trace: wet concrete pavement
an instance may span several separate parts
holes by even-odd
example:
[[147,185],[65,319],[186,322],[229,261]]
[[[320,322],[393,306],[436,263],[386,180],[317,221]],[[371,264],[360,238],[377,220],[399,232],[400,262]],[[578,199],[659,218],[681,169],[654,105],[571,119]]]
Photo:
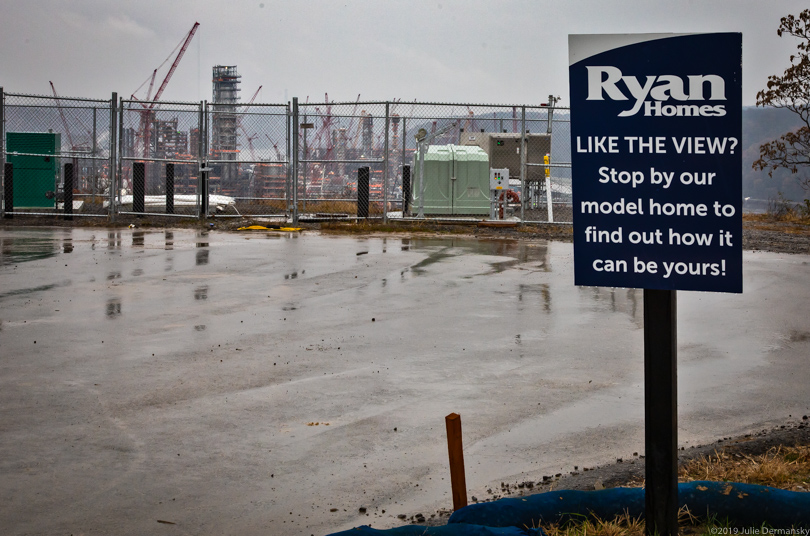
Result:
[[[443,416],[455,411],[462,415],[468,487],[481,499],[503,481],[540,480],[542,476],[605,463],[643,451],[642,291],[573,287],[571,244],[535,241],[329,237],[280,233],[231,234],[214,232],[36,228],[0,230],[0,525],[10,534],[323,534],[367,523],[380,528],[403,524],[397,514],[431,513],[451,505]],[[756,430],[809,412],[807,355],[810,347],[810,306],[806,296],[810,257],[746,252],[744,295],[679,292],[679,353],[680,443],[686,447]]]

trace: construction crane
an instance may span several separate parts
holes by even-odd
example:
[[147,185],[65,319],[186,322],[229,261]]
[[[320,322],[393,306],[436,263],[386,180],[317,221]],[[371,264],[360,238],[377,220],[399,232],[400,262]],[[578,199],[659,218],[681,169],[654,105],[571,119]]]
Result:
[[247,104],[249,105],[253,103],[257,97],[263,86],[261,85],[260,85]]
[[265,134],[265,136],[273,146],[278,162],[286,162],[286,158],[282,155],[279,149],[277,144],[269,135]]
[[246,137],[248,144],[250,155],[253,161],[258,161],[253,144],[253,140],[257,138],[259,135],[258,133],[254,133],[252,137],[246,135]]
[[[242,120],[242,114],[237,119],[239,128],[245,137],[248,141],[250,152],[251,157],[254,161],[257,160],[256,156],[252,142],[259,134],[254,133],[253,137],[248,136],[247,132],[243,125]],[[251,105],[257,97],[263,86],[261,84],[247,104],[247,106]],[[246,109],[243,110],[243,114]]]
[[314,136],[312,145],[321,148],[323,147],[323,140],[326,139],[326,152],[322,157],[328,160],[331,156],[331,153],[334,147],[333,146],[331,138],[331,129],[333,121],[332,112],[332,106],[328,99],[328,93],[325,93],[325,113],[320,111],[320,109],[316,107],[316,112],[321,115],[322,124]]
[[[357,98],[351,113],[350,118],[349,124],[347,128],[347,132],[351,132],[354,128],[357,121],[357,110],[359,103],[361,94],[358,94]],[[356,147],[356,136],[352,139],[354,147]]]
[[[180,46],[180,49],[169,70],[153,97],[149,95],[153,86],[157,71],[157,69],[153,72],[147,97],[147,102],[140,102],[143,109],[141,112],[140,130],[143,142],[143,157],[147,158],[149,153],[150,141],[150,132],[151,120],[154,114],[154,108],[157,102],[160,98],[188,47],[200,24],[196,21]],[[132,99],[137,100],[133,94]]]
[[53,93],[55,102],[68,140],[69,146],[71,151],[75,150],[75,148],[67,121],[55,87],[52,81],[49,81]]
[[152,74],[149,87],[147,93],[145,101],[149,101],[151,97],[153,88],[157,73],[157,69],[155,69]]

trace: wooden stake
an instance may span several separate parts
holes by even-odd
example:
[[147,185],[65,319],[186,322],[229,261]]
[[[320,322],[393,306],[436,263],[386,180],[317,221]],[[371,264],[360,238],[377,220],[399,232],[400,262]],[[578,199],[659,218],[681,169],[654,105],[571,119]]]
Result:
[[449,458],[451,482],[453,501],[453,509],[457,510],[467,505],[467,495],[465,473],[463,455],[461,422],[460,415],[452,413],[445,418],[446,424]]

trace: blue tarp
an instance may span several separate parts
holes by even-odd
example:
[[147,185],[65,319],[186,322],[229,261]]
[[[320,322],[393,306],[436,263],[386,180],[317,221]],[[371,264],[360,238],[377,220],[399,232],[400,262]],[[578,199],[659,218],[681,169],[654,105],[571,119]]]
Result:
[[[470,505],[452,513],[447,526],[431,527],[412,525],[384,530],[361,527],[330,536],[542,536],[542,529],[532,529],[543,523],[556,523],[584,516],[594,516],[606,521],[626,513],[635,518],[643,518],[645,507],[644,490],[640,488],[613,488],[597,491],[579,491],[561,490]],[[704,519],[712,516],[719,521],[726,521],[735,526],[757,527],[765,524],[772,528],[810,528],[810,493],[788,491],[766,486],[725,482],[697,481],[679,484],[679,507],[687,506],[691,514]]]
[[455,524],[436,527],[428,527],[417,525],[411,525],[385,530],[375,529],[365,526],[333,534],[329,536],[543,536],[544,532],[540,529],[521,530],[515,527],[503,527],[497,528],[465,524]]
[[[626,512],[632,517],[643,517],[645,507],[644,490],[640,488],[614,488],[597,491],[563,491],[549,492],[518,498],[501,499],[493,502],[470,505],[454,512],[448,523],[469,523],[490,526],[536,526],[540,523],[560,522],[573,517],[594,515],[602,519],[611,519]],[[810,528],[810,493],[793,492],[765,486],[725,482],[698,481],[679,484],[679,507],[687,506],[691,514],[699,517],[714,516],[720,520],[728,519],[733,525],[760,526],[765,523],[774,528],[785,528],[793,526]]]

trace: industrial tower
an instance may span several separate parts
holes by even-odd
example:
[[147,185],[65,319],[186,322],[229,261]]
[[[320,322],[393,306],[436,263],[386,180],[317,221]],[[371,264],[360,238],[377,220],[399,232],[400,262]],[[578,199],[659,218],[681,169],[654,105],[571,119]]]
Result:
[[237,135],[238,122],[237,113],[237,105],[239,101],[239,93],[240,77],[235,66],[226,66],[218,65],[213,67],[213,102],[211,152],[212,160],[232,161],[215,166],[214,173],[219,172],[220,186],[223,190],[236,191],[239,172],[238,164],[239,154]]

